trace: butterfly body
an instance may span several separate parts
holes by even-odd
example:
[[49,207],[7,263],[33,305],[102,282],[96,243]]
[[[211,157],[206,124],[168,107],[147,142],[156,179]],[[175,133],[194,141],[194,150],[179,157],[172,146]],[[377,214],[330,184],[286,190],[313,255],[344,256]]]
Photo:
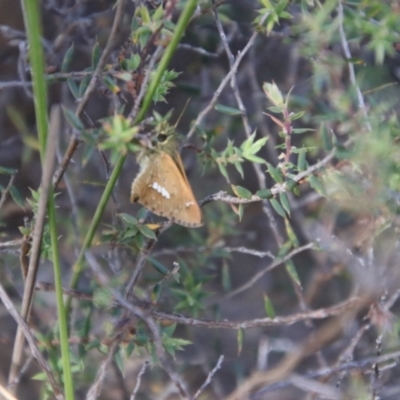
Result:
[[162,144],[158,144],[154,149],[147,149],[137,158],[140,165],[140,170],[132,185],[131,192],[131,201],[140,203],[157,215],[165,217],[178,224],[188,227],[198,227],[202,225],[202,215],[185,173],[181,159],[173,139],[171,139]]

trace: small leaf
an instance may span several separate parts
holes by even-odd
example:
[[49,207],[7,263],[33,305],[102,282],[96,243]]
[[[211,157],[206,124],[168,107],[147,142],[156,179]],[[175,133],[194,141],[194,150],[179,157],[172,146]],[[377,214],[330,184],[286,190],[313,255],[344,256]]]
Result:
[[114,80],[113,78],[107,75],[103,77],[103,80],[108,89],[114,94],[118,94],[121,90],[120,88]]
[[226,179],[229,183],[229,178],[228,173],[224,165],[220,163],[218,163],[218,166],[221,173]]
[[0,174],[7,175],[13,175],[17,173],[17,170],[12,168],[0,166]]
[[67,72],[72,61],[74,53],[74,44],[72,43],[70,47],[67,50],[64,56],[61,66],[61,72]]
[[223,289],[227,292],[231,290],[231,280],[229,268],[228,264],[225,262],[223,263],[222,272],[222,285]]
[[147,259],[156,270],[161,274],[165,276],[169,274],[169,271],[167,267],[166,267],[160,262],[154,258],[150,256],[148,256]]
[[260,164],[265,164],[266,162],[265,160],[260,157],[251,154],[247,154],[242,156],[247,159],[249,161],[254,162]]
[[293,280],[298,284],[301,289],[302,287],[301,282],[298,274],[293,262],[290,260],[285,263],[285,267],[288,273]]
[[99,288],[94,291],[93,296],[93,304],[94,304],[99,308],[105,308],[109,307],[112,303],[112,299],[113,299],[111,291],[107,288]]
[[272,206],[277,213],[284,218],[286,217],[285,211],[284,210],[277,200],[276,198],[272,198],[269,200]]
[[220,112],[231,116],[242,115],[242,112],[238,109],[220,104],[216,104],[214,108],[215,108],[215,110]]
[[290,205],[289,200],[285,192],[280,192],[279,195],[280,202],[282,206],[288,215],[290,215]]
[[315,129],[307,128],[294,128],[293,130],[292,128],[292,133],[297,134],[301,134],[307,132],[315,132]]
[[162,291],[162,285],[158,283],[155,285],[154,286],[151,295],[151,300],[152,304],[156,304],[159,299],[160,296]]
[[306,162],[306,149],[301,149],[301,150],[299,153],[298,158],[297,167],[300,172],[305,171],[307,167]]
[[292,191],[297,187],[297,185],[296,181],[293,180],[289,178],[286,181],[286,185],[287,191],[291,192]]
[[120,213],[119,216],[122,220],[124,222],[128,225],[132,226],[136,226],[138,222],[138,221],[136,218],[129,214],[125,213]]
[[79,99],[79,89],[77,84],[74,79],[68,77],[67,82],[71,92],[75,99]]
[[269,163],[267,163],[268,171],[273,180],[278,183],[283,183],[284,181],[283,177],[281,174],[281,172],[276,169]]
[[63,107],[63,109],[64,115],[71,126],[79,131],[80,131],[84,130],[84,126],[80,119],[70,110],[65,107]]
[[93,48],[92,53],[92,66],[94,70],[97,66],[101,56],[100,47],[98,42],[96,42]]
[[239,328],[237,334],[238,351],[238,355],[240,355],[242,351],[243,347],[244,337],[245,333],[243,328]]
[[91,78],[91,76],[87,75],[83,77],[79,85],[79,86],[78,92],[79,98],[82,97],[86,90],[90,82]]
[[250,154],[254,154],[258,153],[261,149],[263,147],[264,147],[268,139],[268,137],[265,137],[258,140],[250,147],[249,152]]
[[317,191],[320,195],[327,198],[328,196],[325,188],[320,181],[320,180],[313,175],[310,175],[307,179],[309,182],[311,187]]
[[252,195],[252,193],[247,189],[241,186],[230,185],[234,193],[240,198],[251,199]]
[[238,209],[239,221],[241,221],[243,217],[244,211],[244,204],[239,204]]
[[241,176],[242,180],[244,177],[244,173],[243,168],[240,162],[238,161],[234,161],[234,164],[237,170]]
[[256,196],[261,197],[259,198],[266,199],[272,197],[272,193],[271,190],[267,189],[261,189],[256,192]]
[[299,244],[299,242],[291,225],[288,219],[286,218],[284,219],[285,223],[285,226],[288,237],[290,242],[292,243],[293,247],[297,247]]
[[264,294],[264,309],[266,314],[269,318],[274,319],[276,315],[273,305],[273,304],[267,294]]
[[274,106],[283,106],[284,104],[283,97],[277,85],[273,82],[272,84],[267,82],[266,81],[263,85],[263,89],[267,97]]
[[142,234],[146,237],[150,239],[155,239],[157,238],[155,233],[147,226],[145,225],[141,225],[143,226],[138,226],[139,229]]
[[22,196],[19,191],[15,186],[11,186],[9,192],[11,196],[17,205],[24,209],[25,201],[25,200]]
[[124,375],[124,366],[123,361],[120,350],[118,349],[115,353],[114,359],[115,357],[116,364],[122,375],[123,377]]
[[31,377],[32,380],[43,381],[47,380],[47,376],[44,372],[40,372]]
[[135,242],[138,248],[141,249],[143,248],[145,241],[144,237],[143,235],[138,233],[135,237]]
[[290,115],[291,122],[292,121],[299,119],[303,117],[305,113],[306,112],[303,111]]

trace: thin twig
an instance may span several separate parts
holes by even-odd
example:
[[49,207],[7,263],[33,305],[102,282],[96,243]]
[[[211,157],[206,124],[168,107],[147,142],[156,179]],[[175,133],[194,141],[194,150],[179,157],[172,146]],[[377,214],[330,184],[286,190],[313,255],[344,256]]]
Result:
[[193,124],[187,135],[188,140],[194,133],[196,129],[201,123],[205,117],[213,108],[226,85],[231,79],[232,75],[236,74],[238,68],[243,58],[252,45],[253,45],[258,33],[254,32],[246,45],[243,49],[238,55],[232,67],[228,73],[221,82],[208,105],[200,112],[196,120]]
[[134,119],[136,116],[139,110],[139,108],[144,97],[147,89],[147,85],[149,81],[150,77],[151,74],[154,69],[154,67],[161,54],[162,50],[164,49],[163,46],[158,46],[152,56],[149,62],[149,64],[146,72],[145,77],[141,85],[140,90],[138,96],[135,100],[135,102],[132,110],[130,114],[130,117]]
[[7,198],[7,196],[13,184],[16,177],[16,176],[14,173],[10,178],[6,188],[3,189],[2,192],[0,199],[0,209],[2,208]]
[[138,374],[135,386],[132,392],[132,396],[131,394],[130,400],[135,400],[136,394],[137,394],[141,384],[141,381],[142,377],[146,371],[151,365],[151,362],[148,360],[146,360],[143,365]]
[[217,371],[221,368],[224,358],[224,357],[225,356],[221,355],[218,360],[218,361],[216,365],[213,369],[208,375],[205,381],[201,386],[193,397],[193,400],[196,400],[204,390],[211,382],[213,378]]
[[[28,271],[25,283],[21,312],[22,317],[25,321],[29,321],[29,318],[37,273],[40,259],[42,238],[47,210],[48,197],[51,185],[51,179],[53,172],[55,158],[57,137],[60,127],[60,110],[59,106],[54,106],[51,111],[50,120],[49,135],[47,143],[46,158],[43,162],[43,174],[40,188],[41,192],[35,224],[33,232],[33,236]],[[20,366],[23,352],[24,336],[21,328],[19,325],[15,340],[11,366],[9,376],[9,382],[13,382]]]
[[217,299],[213,301],[212,300],[212,304],[227,300],[250,288],[260,280],[263,275],[275,268],[281,264],[289,260],[297,254],[306,250],[311,249],[315,247],[315,243],[309,243],[309,244],[296,248],[284,257],[280,258],[276,258],[270,265],[263,269],[258,272],[246,282],[220,299]]
[[[103,51],[95,70],[82,98],[76,110],[76,116],[80,119],[92,93],[96,88],[98,84],[98,80],[108,57],[114,45],[115,39],[121,27],[121,22],[123,17],[126,0],[118,0],[117,6],[112,28],[106,45]],[[68,167],[73,155],[79,144],[79,140],[75,135],[71,139],[62,161],[55,173],[53,179],[54,187],[57,187],[61,180],[64,173]]]
[[368,120],[368,115],[366,109],[365,102],[361,90],[358,86],[354,69],[353,63],[350,61],[352,57],[348,43],[346,37],[344,30],[343,23],[344,14],[343,13],[343,7],[342,0],[339,0],[338,5],[339,32],[343,51],[347,60],[349,72],[350,80],[357,94],[358,104],[359,108],[363,114],[365,119],[365,125],[370,132],[372,131],[372,127]]
[[[247,329],[257,327],[264,327],[290,325],[308,320],[318,320],[340,315],[345,311],[358,307],[361,300],[355,297],[347,300],[334,306],[310,311],[302,312],[287,316],[282,316],[271,318],[263,318],[241,321],[236,321],[224,320],[220,321],[199,319],[184,316],[180,314],[161,312],[148,307],[148,312],[157,320],[187,325],[212,329]],[[126,303],[120,303],[122,307],[126,307]]]
[[28,326],[23,319],[18,313],[9,297],[0,282],[0,298],[8,311],[12,317],[16,322],[23,333],[29,345],[31,352],[33,356],[37,361],[40,366],[45,373],[57,399],[62,400],[64,399],[61,388],[53,375],[50,367],[47,362],[44,358],[40,351],[35,339],[30,330]]

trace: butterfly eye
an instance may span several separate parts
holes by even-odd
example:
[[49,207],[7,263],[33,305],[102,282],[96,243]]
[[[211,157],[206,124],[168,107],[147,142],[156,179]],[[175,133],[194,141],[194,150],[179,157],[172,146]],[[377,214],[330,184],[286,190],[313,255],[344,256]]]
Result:
[[166,141],[168,137],[167,135],[163,134],[159,134],[157,137],[158,142],[160,142],[161,143]]

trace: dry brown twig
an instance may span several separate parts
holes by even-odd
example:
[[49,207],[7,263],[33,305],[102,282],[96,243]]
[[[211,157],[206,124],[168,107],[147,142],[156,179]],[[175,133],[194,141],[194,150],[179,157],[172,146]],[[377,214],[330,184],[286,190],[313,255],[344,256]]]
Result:
[[222,355],[221,355],[218,360],[216,365],[215,366],[210,372],[207,377],[205,381],[198,390],[195,394],[192,399],[194,400],[198,399],[198,398],[205,389],[211,382],[213,378],[216,373],[221,367],[224,360],[224,356]]
[[280,361],[276,367],[267,371],[258,371],[254,373],[239,386],[235,389],[233,393],[226,398],[226,400],[241,400],[248,397],[250,393],[260,386],[269,385],[284,379],[294,370],[304,357],[314,353],[324,345],[332,341],[341,333],[343,329],[354,317],[358,311],[370,301],[368,298],[358,299],[357,303],[352,307],[342,311],[339,316],[328,322],[316,331],[312,333],[299,345],[298,349],[288,354]]
[[26,323],[23,319],[18,313],[9,297],[1,284],[0,285],[0,297],[3,303],[7,310],[18,325],[27,341],[29,345],[32,354],[46,375],[51,386],[54,394],[58,400],[64,400],[63,392],[60,386],[53,375],[51,369],[46,360],[45,360],[38,347],[35,339]]
[[[46,158],[43,162],[43,171],[41,185],[41,194],[39,202],[33,234],[29,264],[25,284],[21,312],[22,317],[25,321],[29,321],[29,317],[31,309],[33,295],[40,256],[43,231],[44,227],[47,210],[47,203],[51,185],[51,179],[53,172],[55,158],[57,137],[60,127],[60,110],[59,106],[54,106],[51,111],[50,120],[49,134],[46,151]],[[9,376],[9,384],[14,381],[20,367],[23,352],[24,336],[21,326],[19,326],[15,339],[11,366]]]
[[[92,93],[96,88],[98,81],[107,59],[114,45],[114,42],[121,27],[121,22],[123,17],[126,0],[118,0],[112,28],[106,45],[103,51],[95,70],[82,98],[76,110],[76,116],[80,118],[87,104]],[[57,187],[61,180],[63,175],[67,168],[80,142],[76,136],[73,136],[70,141],[62,161],[58,167],[54,175],[53,180],[54,187]]]

